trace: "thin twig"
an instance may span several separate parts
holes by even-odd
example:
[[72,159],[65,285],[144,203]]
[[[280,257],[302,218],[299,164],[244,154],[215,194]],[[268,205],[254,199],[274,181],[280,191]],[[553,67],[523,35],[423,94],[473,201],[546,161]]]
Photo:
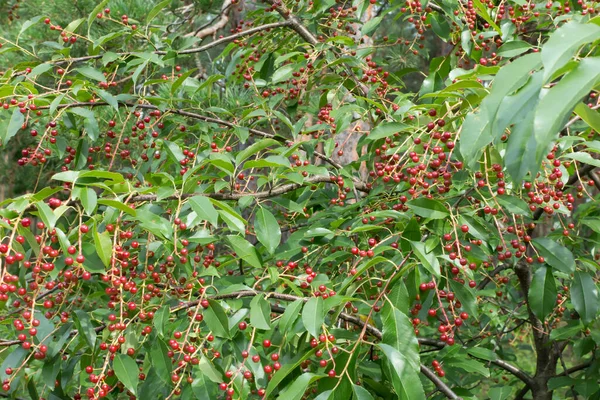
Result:
[[[205,45],[176,52],[177,55],[185,55],[203,52],[213,48],[221,44],[230,42],[259,32],[286,26],[290,25],[290,21],[282,21],[263,25],[248,29],[244,31],[218,39]],[[100,59],[105,55],[103,54],[99,54],[97,55],[76,57],[58,60],[46,61],[54,65],[62,65],[83,62]],[[119,52],[118,55],[122,57],[130,56],[135,54],[135,52]],[[155,51],[154,54],[159,55],[166,55],[168,51]],[[24,72],[15,73],[15,76],[24,74]]]

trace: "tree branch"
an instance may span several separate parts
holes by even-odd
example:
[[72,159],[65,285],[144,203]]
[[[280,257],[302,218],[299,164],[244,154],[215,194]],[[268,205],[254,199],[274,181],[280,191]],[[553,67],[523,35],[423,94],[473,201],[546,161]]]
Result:
[[229,20],[228,10],[232,4],[232,0],[225,0],[222,5],[217,22],[213,24],[214,19],[209,26],[201,27],[193,33],[186,34],[185,37],[195,37],[202,38],[213,35],[220,29],[226,26]]
[[[166,109],[165,113],[174,114],[221,125],[233,128],[240,126],[231,122],[203,115],[177,109]],[[109,104],[105,102],[76,102],[78,103],[59,104],[55,109],[61,109],[77,107],[90,107],[109,106]],[[276,136],[273,134],[252,128],[247,128],[250,133],[259,136],[276,140],[278,140],[287,145],[293,144],[293,142]],[[122,102],[118,102],[119,106],[130,107],[160,111],[159,107],[148,104],[141,104]],[[322,153],[314,150],[314,155],[338,169],[344,168],[340,164],[336,162]],[[50,109],[50,105],[37,107],[38,110]],[[354,182],[356,185],[361,183],[355,177]]]
[[497,359],[489,362],[503,369],[518,378],[522,381],[530,388],[533,384],[533,380],[531,376],[525,372],[514,366],[502,360]]
[[439,391],[443,393],[447,398],[456,400],[463,399],[458,396],[438,377],[427,367],[421,364],[420,368],[421,372],[431,381],[432,381],[439,390]]
[[[185,55],[203,52],[222,44],[227,43],[259,32],[282,27],[288,26],[292,23],[286,20],[286,21],[267,24],[248,29],[244,31],[231,35],[215,40],[205,45],[176,52],[177,55]],[[101,59],[104,54],[100,54],[98,55],[77,57],[58,60],[48,61],[46,62],[56,65],[62,65],[89,61],[92,60]],[[118,56],[129,56],[134,54],[134,52],[119,52]],[[166,55],[168,51],[155,51],[154,54],[159,55]],[[15,76],[24,74],[24,72],[15,73]]]
[[267,3],[271,4],[274,9],[289,23],[291,29],[295,31],[306,41],[312,45],[318,44],[317,38],[302,24],[300,22],[297,17],[290,12],[280,0],[267,0]]
[[[175,195],[164,198],[167,200],[175,200],[181,198],[188,198],[196,196],[203,196],[221,200],[238,200],[243,197],[247,196],[251,196],[257,199],[269,198],[293,191],[301,187],[323,182],[332,183],[332,179],[328,176],[314,176],[305,179],[303,183],[296,183],[286,184],[269,190],[257,192],[221,193],[187,193],[180,196]],[[138,195],[129,199],[128,202],[156,201],[157,197],[156,195]],[[369,189],[363,184],[355,184],[355,187],[359,190],[365,192],[369,192]]]

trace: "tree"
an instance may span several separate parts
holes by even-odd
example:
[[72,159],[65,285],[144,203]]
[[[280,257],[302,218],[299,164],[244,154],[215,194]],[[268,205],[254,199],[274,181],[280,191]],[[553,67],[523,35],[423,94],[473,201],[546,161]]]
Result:
[[600,398],[598,265],[600,236],[599,168],[600,2],[536,2],[524,0],[416,1],[192,1],[188,0],[39,2],[13,0],[4,3],[0,33],[0,139],[4,170],[0,211],[0,350],[2,397],[41,399],[100,398],[181,399],[415,399]]

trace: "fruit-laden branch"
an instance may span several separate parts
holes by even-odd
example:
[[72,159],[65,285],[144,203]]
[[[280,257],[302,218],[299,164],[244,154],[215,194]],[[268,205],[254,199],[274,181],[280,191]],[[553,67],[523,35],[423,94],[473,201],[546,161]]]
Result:
[[[335,183],[330,176],[313,176],[305,179],[303,183],[294,183],[282,185],[269,190],[257,192],[219,193],[187,193],[177,197],[177,195],[166,197],[165,200],[173,200],[181,198],[187,198],[197,196],[203,196],[221,200],[238,200],[243,197],[247,196],[251,196],[257,199],[269,198],[290,192],[302,187],[308,186],[317,183]],[[156,195],[139,195],[130,198],[126,201],[131,202],[156,201],[157,197]],[[363,184],[355,184],[355,187],[359,190],[365,192],[369,192],[368,188]]]
[[[285,301],[292,301],[301,300],[305,302],[309,300],[309,298],[300,297],[292,295],[272,292],[259,292],[251,290],[247,290],[232,293],[216,295],[209,298],[216,300],[221,299],[238,299],[244,297],[252,297],[258,295],[263,295],[267,298],[272,298]],[[338,316],[339,319],[353,324],[361,328],[366,327],[366,331],[379,340],[382,340],[383,334],[379,329],[363,321],[357,316],[341,312]],[[490,363],[512,374],[521,380],[528,386],[532,384],[532,379],[528,374],[516,367],[502,360],[491,360]],[[418,338],[419,344],[434,347],[440,349],[446,346],[445,342],[427,338]],[[195,306],[199,304],[201,300],[194,300],[172,309],[172,313],[183,309],[187,309]],[[283,313],[286,309],[272,304],[271,310],[277,313]],[[335,310],[329,310],[329,314],[334,314]]]
[[[572,185],[580,179],[580,177],[590,174],[596,167],[593,165],[588,164],[585,165],[569,178],[567,182],[564,186],[566,187]],[[533,220],[539,220],[545,210],[542,208],[538,208],[535,212],[533,216]]]
[[[246,297],[253,297],[259,295],[278,300],[293,302],[299,300],[306,302],[310,299],[293,295],[273,292],[262,292],[251,290],[245,290],[224,294],[220,294],[208,296],[208,299],[215,300],[238,299]],[[342,312],[338,314],[338,319],[348,322],[361,328],[367,328],[364,330],[374,337],[379,340],[383,340],[383,333],[377,328],[363,321],[357,316]],[[516,367],[502,360],[494,360],[489,362],[514,375],[525,383],[527,388],[531,386],[532,379],[529,375]],[[421,366],[421,372],[436,385],[436,387],[450,399],[461,399],[452,390],[439,379],[426,366]],[[447,345],[443,342],[438,340],[427,338],[418,338],[419,345],[429,346],[439,349],[441,349]],[[201,299],[197,299],[177,306],[171,307],[170,314],[173,314],[179,311],[190,309],[200,304]],[[19,340],[12,340],[10,341],[0,341],[0,347],[5,347],[23,343]],[[286,308],[276,305],[271,305],[271,311],[280,314],[284,312]],[[582,366],[573,367],[565,373],[571,373],[586,367],[590,364],[582,364]],[[103,324],[95,328],[96,333],[101,331],[107,326]],[[70,336],[76,335],[80,331],[74,330],[70,332]],[[335,314],[335,310],[328,310],[328,313]]]
[[[290,26],[291,22],[286,20],[274,23],[266,24],[251,28],[238,33],[215,40],[205,45],[180,51],[175,51],[175,54],[180,55],[188,55],[203,52],[222,44],[231,42],[238,39],[260,32],[282,27]],[[89,61],[92,60],[101,59],[105,54],[97,54],[99,55],[86,56],[48,61],[47,62],[58,66],[62,65]],[[118,56],[127,56],[134,55],[136,52],[119,52]],[[168,52],[159,50],[153,53],[157,55],[167,55]],[[14,74],[17,75],[25,74],[24,72]]]
[[[286,8],[280,0],[266,0],[285,20],[294,31],[307,42],[313,46],[318,43],[318,39],[301,23],[299,18],[292,14],[290,10]],[[360,90],[363,96],[367,96],[369,92],[368,88],[358,78],[350,68],[345,67],[346,71]],[[330,49],[339,57],[340,55],[336,48]]]
[[[167,109],[165,113],[180,115],[186,117],[233,128],[240,126],[231,122],[191,112],[175,109]],[[111,106],[105,102],[78,102],[76,103],[61,104],[56,107],[56,109],[61,109],[77,107],[92,107]],[[284,144],[288,145],[293,144],[293,142],[277,136],[273,134],[252,128],[247,128],[249,133],[266,138],[269,138],[280,141]],[[148,104],[141,104],[122,102],[118,102],[119,106],[126,107],[130,107],[160,111],[159,107]],[[316,157],[321,159],[334,167],[340,169],[344,167],[319,151],[314,151],[313,153]],[[49,109],[51,106],[41,106],[36,109],[41,110]],[[354,182],[359,183],[356,177]]]

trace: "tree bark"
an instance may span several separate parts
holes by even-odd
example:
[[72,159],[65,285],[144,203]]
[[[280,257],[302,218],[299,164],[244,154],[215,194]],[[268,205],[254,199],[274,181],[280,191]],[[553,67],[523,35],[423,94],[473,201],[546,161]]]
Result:
[[534,400],[552,400],[552,391],[548,389],[547,385],[550,378],[556,376],[558,354],[554,347],[549,337],[549,331],[533,312],[529,305],[528,297],[532,275],[530,266],[523,262],[519,262],[515,268],[515,272],[518,278],[521,289],[525,298],[532,329],[536,354],[536,371],[531,383],[531,389]]

